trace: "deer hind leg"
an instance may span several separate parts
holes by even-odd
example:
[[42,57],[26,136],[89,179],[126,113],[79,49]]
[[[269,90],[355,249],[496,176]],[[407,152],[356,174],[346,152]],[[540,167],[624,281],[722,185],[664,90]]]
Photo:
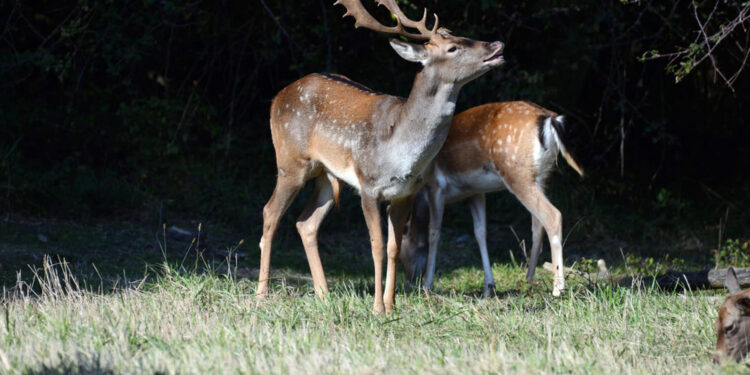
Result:
[[281,217],[289,207],[294,198],[305,182],[304,175],[293,175],[289,172],[280,172],[277,178],[277,183],[273,193],[263,210],[263,234],[260,242],[261,254],[261,261],[259,275],[259,281],[256,296],[259,298],[265,298],[268,292],[268,286],[270,275],[270,261],[273,238]]
[[428,256],[426,268],[426,274],[423,281],[423,288],[426,290],[432,290],[436,264],[436,254],[439,246],[440,234],[445,204],[445,198],[440,188],[435,188],[435,190],[428,190],[429,212],[428,249]]
[[310,268],[316,293],[321,297],[328,292],[328,288],[318,249],[318,240],[317,236],[320,225],[329,212],[334,202],[334,198],[332,186],[327,173],[323,173],[316,178],[314,191],[313,195],[297,221],[296,226],[303,243]]
[[543,242],[542,242],[544,231],[542,224],[533,213],[531,216],[532,224],[532,246],[529,259],[528,260],[527,283],[532,284],[538,262],[543,246]]
[[384,304],[386,315],[392,311],[395,301],[395,290],[396,272],[404,227],[412,207],[412,197],[392,201],[388,209],[388,233],[387,256],[388,256]]
[[369,196],[363,192],[361,199],[363,212],[368,229],[370,238],[374,265],[375,281],[375,293],[373,310],[377,313],[381,313],[385,311],[383,299],[382,272],[384,251],[383,244],[383,235],[381,225],[381,220],[377,198]]
[[562,218],[559,210],[550,203],[539,186],[535,184],[530,184],[522,187],[510,188],[518,198],[531,213],[535,217],[540,221],[544,229],[547,233],[550,244],[552,263],[554,272],[553,283],[553,295],[558,296],[565,287],[565,283],[563,271],[563,263],[561,237],[562,227]]
[[479,247],[484,273],[484,281],[483,296],[488,297],[495,293],[494,278],[490,264],[486,242],[486,204],[485,193],[472,196],[469,200],[471,212],[473,220],[474,230],[475,237]]

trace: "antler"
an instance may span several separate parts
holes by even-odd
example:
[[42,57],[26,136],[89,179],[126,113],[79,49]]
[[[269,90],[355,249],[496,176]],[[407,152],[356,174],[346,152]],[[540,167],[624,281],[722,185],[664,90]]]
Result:
[[[400,35],[413,40],[429,40],[436,31],[438,27],[438,16],[434,13],[435,22],[431,31],[426,26],[427,9],[424,10],[423,16],[420,21],[415,21],[406,17],[394,0],[376,0],[377,3],[384,6],[395,16],[397,24],[394,26],[386,26],[378,21],[365,9],[360,0],[337,0],[334,5],[342,4],[347,10],[343,17],[352,16],[355,18],[355,27],[364,27],[382,33],[394,35]],[[405,30],[404,26],[416,29],[420,32],[417,34],[411,33]]]

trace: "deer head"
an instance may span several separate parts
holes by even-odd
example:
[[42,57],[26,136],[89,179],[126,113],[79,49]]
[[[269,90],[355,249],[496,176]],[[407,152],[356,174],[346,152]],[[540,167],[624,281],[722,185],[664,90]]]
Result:
[[715,325],[717,332],[717,341],[716,350],[713,358],[714,362],[720,363],[730,359],[740,362],[750,350],[750,289],[742,290],[740,288],[734,269],[730,267],[727,272],[725,284],[731,294],[722,305],[719,310],[719,315]]
[[[408,61],[421,63],[429,71],[434,75],[430,78],[461,85],[476,78],[491,69],[503,63],[503,43],[498,41],[489,43],[451,35],[450,31],[444,28],[439,28],[438,16],[434,14],[434,23],[432,29],[426,27],[427,12],[426,8],[420,21],[415,21],[406,17],[394,0],[376,0],[377,4],[384,6],[395,16],[396,26],[385,26],[373,18],[363,6],[359,0],[338,0],[335,4],[343,5],[347,11],[344,16],[353,16],[356,20],[355,27],[364,27],[384,34],[400,36],[415,41],[423,41],[423,44],[405,42],[397,39],[391,39],[390,43],[393,49],[403,58]],[[416,29],[417,33],[408,32],[405,27]]]

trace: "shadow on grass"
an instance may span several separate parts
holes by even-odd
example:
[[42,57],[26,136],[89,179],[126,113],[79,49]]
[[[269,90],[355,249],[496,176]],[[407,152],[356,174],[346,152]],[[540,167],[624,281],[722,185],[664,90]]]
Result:
[[[0,222],[0,285],[13,286],[19,270],[24,278],[30,276],[29,266],[38,267],[44,255],[67,260],[75,276],[86,285],[110,287],[138,279],[166,262],[178,269],[198,270],[201,263],[224,268],[230,254],[242,274],[237,275],[239,279],[256,281],[260,253],[258,248],[261,226],[260,217],[239,228],[228,224],[203,222],[201,243],[193,243],[190,238],[177,239],[165,234],[161,214],[139,221],[68,222],[49,220]],[[603,258],[614,268],[619,266],[622,272],[629,262],[671,262],[669,255],[684,262],[681,270],[701,270],[711,263],[711,252],[704,246],[687,251],[679,245],[664,245],[672,240],[670,233],[656,231],[633,240],[625,234],[628,228],[608,233],[613,225],[603,226],[600,214],[577,210],[574,204],[563,203],[560,208],[566,214],[565,263],[571,265],[590,259]],[[347,193],[340,209],[329,214],[319,233],[320,253],[331,290],[342,280],[353,280],[358,289],[372,293],[373,266],[368,234],[356,195]],[[530,248],[530,216],[510,194],[495,194],[488,197],[488,219],[487,236],[490,260],[495,265],[524,264],[523,248]],[[436,281],[462,269],[472,269],[471,277],[479,277],[476,285],[481,285],[481,260],[473,235],[471,216],[465,203],[447,206],[438,256]],[[309,194],[302,193],[282,219],[274,241],[271,264],[275,285],[283,284],[296,288],[312,290],[309,266],[294,223]],[[527,293],[520,287],[523,270],[517,275],[502,275],[497,294],[504,296]],[[164,219],[167,226],[174,225],[194,232],[201,221],[177,216]],[[469,297],[481,297],[482,287],[464,287],[456,288]],[[550,258],[546,239],[539,265]],[[655,234],[661,234],[662,242],[654,242]],[[552,289],[545,283],[538,290]]]
[[119,372],[102,364],[98,354],[94,353],[91,359],[83,355],[79,355],[75,360],[66,359],[61,363],[53,366],[45,364],[38,368],[30,369],[25,369],[23,373],[31,375],[61,375],[65,374],[80,375],[111,375],[118,374]]

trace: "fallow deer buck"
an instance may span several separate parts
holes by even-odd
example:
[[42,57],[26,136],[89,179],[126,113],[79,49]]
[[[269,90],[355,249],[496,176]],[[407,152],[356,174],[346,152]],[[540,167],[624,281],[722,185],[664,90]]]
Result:
[[[494,290],[494,280],[490,266],[486,243],[485,193],[507,190],[515,195],[531,214],[533,240],[527,276],[528,283],[532,281],[542,246],[543,229],[548,233],[554,270],[553,295],[558,296],[564,287],[561,234],[562,220],[560,212],[549,202],[544,193],[545,182],[555,163],[558,153],[561,153],[570,166],[583,177],[582,170],[566,150],[564,139],[563,116],[529,102],[518,101],[485,104],[465,111],[454,117],[446,142],[426,174],[426,186],[417,194],[400,258],[409,279],[414,280],[424,273],[423,288],[432,289],[440,231],[445,205],[469,198],[474,227],[474,233],[479,246],[484,270],[484,295]],[[425,255],[425,244],[428,249]]]
[[[488,43],[451,35],[448,30],[438,27],[437,14],[432,29],[426,27],[427,10],[419,22],[406,17],[393,0],[376,0],[395,16],[396,25],[389,27],[378,22],[358,0],[338,0],[334,4],[341,4],[356,21],[355,27],[363,27],[379,32],[426,43],[419,44],[390,39],[390,45],[404,59],[422,64],[423,68],[417,74],[408,98],[379,94],[342,76],[329,74],[311,74],[291,84],[278,93],[271,105],[270,127],[275,150],[278,174],[276,187],[263,212],[264,219],[263,234],[260,242],[261,260],[257,296],[262,299],[268,292],[272,240],[280,219],[297,193],[309,179],[316,179],[313,196],[296,223],[310,266],[316,292],[322,296],[328,289],[318,252],[317,233],[322,221],[338,198],[340,179],[360,192],[363,212],[370,236],[375,276],[374,309],[379,312],[393,310],[396,268],[405,221],[410,211],[413,196],[423,183],[422,173],[441,148],[448,133],[457,97],[463,85],[502,63],[503,44],[499,42]],[[389,201],[386,286],[384,295],[382,282],[383,242],[379,208],[379,201]],[[416,33],[407,31],[404,27],[415,29]]]
[[716,350],[713,357],[714,362],[720,363],[730,359],[739,362],[750,352],[750,289],[741,290],[734,269],[730,267],[727,271],[725,282],[727,288],[731,294],[720,307],[718,317],[715,326],[717,333],[717,339]]

